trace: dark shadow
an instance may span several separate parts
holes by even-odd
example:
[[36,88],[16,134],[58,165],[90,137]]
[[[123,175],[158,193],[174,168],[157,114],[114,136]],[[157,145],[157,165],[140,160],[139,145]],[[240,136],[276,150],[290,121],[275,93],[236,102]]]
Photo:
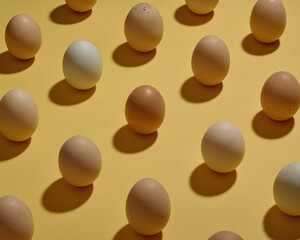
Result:
[[274,240],[296,240],[300,239],[300,217],[296,217],[287,215],[284,213],[275,205],[269,209],[264,218],[264,227],[265,231],[270,238]]
[[21,142],[14,142],[7,139],[1,134],[0,135],[0,161],[11,159],[17,156],[26,150],[30,144],[31,140],[31,138]]
[[293,129],[294,125],[294,118],[289,119],[285,121],[277,121],[270,119],[263,111],[259,111],[255,116],[252,121],[252,127],[256,134],[264,138],[273,139],[282,137],[286,135]]
[[181,88],[181,96],[186,100],[190,102],[197,103],[208,101],[214,98],[219,95],[223,88],[223,83],[213,86],[207,86],[200,83],[195,77],[192,77],[185,81]]
[[121,127],[115,134],[113,138],[113,144],[116,149],[122,152],[129,153],[134,153],[142,151],[148,148],[156,141],[157,137],[157,131],[153,133],[149,134],[144,134],[146,135],[135,133],[128,125],[124,125],[126,126]]
[[254,34],[249,34],[243,39],[242,44],[242,46],[245,51],[250,54],[255,55],[266,55],[271,53],[277,50],[280,45],[280,41],[278,40],[272,43],[263,43],[255,39],[256,38],[252,35]]
[[149,52],[144,52],[146,53],[136,51],[129,46],[127,42],[122,44],[115,49],[113,53],[113,60],[118,64],[122,66],[129,67],[134,67],[146,64],[147,63],[153,59],[156,54],[156,49],[153,50]]
[[206,164],[204,163],[203,163],[194,170],[191,175],[190,180],[190,184],[195,193],[205,196],[213,196],[218,195],[223,193],[232,187],[236,180],[237,175],[235,170],[228,173],[219,173],[215,172],[208,168]]
[[30,67],[33,63],[35,58],[34,57],[30,59],[26,60],[20,60],[16,58],[7,51],[6,51],[0,54],[0,73],[7,74],[15,73],[20,72]]
[[96,89],[96,86],[90,89],[86,90],[79,90],[74,88],[64,79],[55,84],[50,90],[49,93],[49,97],[51,101],[59,105],[73,105],[78,104],[85,101],[91,97],[94,93]]
[[92,184],[88,186],[84,187],[77,187],[73,186],[68,183],[62,178],[60,178],[53,183],[47,188],[42,197],[42,203],[44,207],[48,210],[52,212],[63,212],[70,211],[77,208],[82,205],[88,200],[91,195],[93,191],[93,186]]
[[49,16],[52,21],[59,24],[72,24],[80,22],[86,19],[91,15],[92,11],[93,10],[90,10],[86,12],[77,12],[70,9],[66,4],[59,6],[53,10],[51,11],[50,16]]
[[147,236],[136,233],[129,225],[126,225],[118,231],[116,235],[114,236],[113,240],[162,240],[162,236],[163,236],[162,232],[155,234],[156,235]]
[[208,22],[212,19],[214,15],[214,11],[211,12],[207,14],[200,15],[195,13],[188,9],[187,5],[184,5],[180,7],[175,11],[175,19],[180,23],[186,25],[193,26],[197,26],[202,25]]

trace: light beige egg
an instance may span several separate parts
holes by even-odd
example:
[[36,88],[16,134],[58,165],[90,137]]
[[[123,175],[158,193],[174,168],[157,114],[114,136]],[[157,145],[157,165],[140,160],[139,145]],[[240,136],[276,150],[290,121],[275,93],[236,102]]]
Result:
[[148,3],[139,3],[132,8],[129,12],[127,16],[125,21],[124,30],[125,36],[129,45],[134,49],[141,52],[148,52],[153,50],[157,47],[161,40],[163,35],[163,22],[160,14],[158,10],[152,5]]
[[208,240],[242,240],[244,239],[237,234],[233,232],[229,231],[221,231],[219,232],[218,232],[211,236]]
[[73,10],[79,12],[84,12],[88,11],[93,8],[94,5],[96,4],[97,0],[65,0],[66,4]]
[[230,64],[230,57],[228,49],[226,45],[223,40],[216,36],[212,35],[208,35],[201,39],[197,44],[193,52],[192,58],[191,60],[192,70],[196,79],[201,83],[205,85],[210,85],[208,86],[216,85],[222,82],[227,75],[229,70]]
[[19,89],[13,89],[4,95],[0,102],[0,129],[3,136],[10,140],[15,141],[23,141],[28,139],[32,136],[35,131],[37,127],[39,118],[38,109],[36,104],[34,100],[25,90]]
[[126,203],[126,215],[130,226],[137,232],[144,235],[153,235],[162,231],[167,224],[170,217],[171,209],[170,200],[167,192],[161,184],[157,181],[150,178],[146,178],[139,181],[133,186],[128,195]]
[[279,39],[283,33],[285,29],[286,25],[286,14],[284,6],[281,0],[258,0],[254,6],[250,18],[250,27],[254,37],[258,40],[265,43],[271,43]]
[[219,1],[220,0],[185,0],[187,7],[193,12],[197,14],[207,14],[213,10],[217,5]]
[[32,239],[34,232],[34,222],[33,217],[30,210],[26,204],[20,199],[14,196],[4,196],[0,198],[0,240],[28,240]]

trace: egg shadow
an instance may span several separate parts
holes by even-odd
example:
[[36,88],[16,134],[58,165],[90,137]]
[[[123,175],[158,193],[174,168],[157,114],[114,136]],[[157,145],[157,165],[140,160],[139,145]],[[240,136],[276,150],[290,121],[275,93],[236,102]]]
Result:
[[92,184],[88,186],[84,187],[77,187],[73,186],[67,183],[62,177],[54,182],[47,188],[42,197],[42,203],[44,207],[48,210],[52,212],[57,212],[57,213],[70,211],[76,209],[82,205],[88,200],[91,195],[93,191],[93,186]]
[[214,98],[220,94],[223,88],[223,83],[213,86],[207,86],[200,83],[195,77],[192,77],[187,80],[184,83],[181,88],[181,96],[187,101],[194,103],[199,103],[208,101]]
[[271,239],[276,240],[296,240],[300,239],[300,217],[292,216],[290,216],[284,213],[275,205],[271,207],[265,215],[263,225],[264,225],[264,229],[266,233]]
[[91,14],[92,13],[92,9],[86,12],[77,12],[70,9],[67,5],[68,4],[65,4],[61,5],[52,10],[49,16],[50,19],[54,22],[60,24],[74,24],[83,21],[88,18]]
[[139,134],[135,132],[127,125],[121,127],[115,134],[113,138],[113,144],[115,148],[121,152],[128,153],[134,153],[142,151],[150,147],[156,141],[158,133],[156,132],[149,134]]
[[112,56],[114,61],[119,65],[127,67],[135,67],[143,65],[147,63],[153,59],[155,57],[156,53],[156,49],[153,50],[149,52],[140,52],[136,51],[130,47],[128,43],[126,42],[117,47],[114,51]]
[[91,97],[95,92],[96,88],[96,86],[92,87],[91,89],[83,90],[76,89],[69,85],[68,82],[64,79],[55,84],[50,90],[49,93],[49,97],[52,102],[59,105],[73,105],[81,103],[85,101]]
[[0,54],[0,73],[6,74],[10,74],[20,72],[28,68],[33,64],[35,59],[34,57],[30,59],[26,60],[21,60],[14,57],[10,52],[6,51]]
[[255,116],[252,121],[252,127],[255,133],[261,137],[270,139],[274,139],[282,137],[286,135],[293,129],[294,125],[294,119],[293,117],[285,121],[277,121],[270,119],[263,111],[259,111]]
[[113,239],[114,240],[162,240],[162,236],[163,236],[162,232],[160,232],[154,235],[148,236],[143,235],[139,234],[132,229],[129,225],[128,223],[127,225],[120,229],[116,234]]
[[245,51],[250,54],[255,55],[266,55],[271,53],[275,51],[279,48],[280,44],[280,40],[276,40],[275,42],[271,43],[263,43],[257,40],[253,35],[254,34],[249,34],[243,39],[242,44],[242,46]]
[[219,195],[225,192],[231,188],[235,182],[237,177],[237,175],[236,170],[226,173],[218,173],[213,171],[204,163],[200,165],[192,172],[192,173],[190,177],[190,185],[194,192],[200,195],[205,196],[214,196]]
[[186,6],[188,5],[183,5],[176,10],[174,15],[176,20],[180,23],[184,25],[193,26],[197,26],[202,25],[210,21],[214,16],[214,11],[212,11],[209,13],[200,15],[193,12]]

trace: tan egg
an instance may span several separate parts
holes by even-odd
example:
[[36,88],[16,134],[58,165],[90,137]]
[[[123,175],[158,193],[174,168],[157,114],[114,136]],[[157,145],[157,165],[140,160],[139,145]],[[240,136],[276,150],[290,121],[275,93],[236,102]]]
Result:
[[147,85],[143,85],[136,88],[129,96],[126,103],[125,109],[125,113],[126,119],[130,128],[136,132],[142,134],[149,134],[155,132],[159,128],[162,123],[164,119],[165,113],[165,106],[164,101],[160,93],[156,89],[152,87]]
[[9,22],[6,28],[5,35],[5,39],[7,47],[10,53],[17,58],[25,60],[34,57],[39,50],[41,45],[42,40],[41,31],[39,25],[29,16],[22,14],[13,17]]
[[242,238],[237,234],[233,232],[229,231],[222,231],[218,232],[211,236],[208,240],[243,240],[243,238]]
[[197,44],[193,52],[191,63],[193,72],[196,79],[201,83],[205,85],[210,85],[208,86],[216,85],[222,82],[227,75],[229,70],[230,64],[230,57],[228,49],[226,45],[223,40],[216,36],[212,35],[208,35],[201,39]]
[[97,0],[65,0],[66,4],[73,10],[79,12],[85,12],[91,9],[96,4]]
[[281,1],[282,0],[258,0],[254,6],[251,14],[250,21],[250,27],[253,34],[256,39],[262,42],[267,43],[271,43],[279,39],[283,33],[285,29],[286,23],[286,14],[285,9]]
[[19,89],[13,89],[4,95],[0,102],[0,127],[2,135],[8,139],[14,141],[23,141],[28,139],[32,136],[35,131],[37,127],[39,118],[38,109],[36,104],[34,100],[25,90]]
[[34,231],[34,222],[33,217],[30,210],[26,204],[20,199],[14,196],[4,196],[0,198],[0,239],[7,240],[28,240],[32,239]]
[[219,1],[220,0],[185,0],[187,7],[193,12],[197,14],[207,14],[213,10],[217,5]]
[[93,183],[97,178],[100,173],[102,165],[102,160],[100,152],[95,143],[91,140],[84,136],[78,135],[70,138],[63,144],[60,150],[59,155],[59,169],[63,177],[66,181],[72,185],[79,187],[87,186]]
[[157,181],[150,178],[146,178],[139,181],[133,186],[128,195],[126,203],[126,215],[130,226],[137,232],[144,235],[153,235],[160,232],[167,225],[170,215],[171,210],[169,197],[166,191],[162,185]]
[[268,78],[263,87],[261,93],[261,105],[265,114],[271,118],[271,119],[279,121],[283,121],[291,118],[298,111],[300,104],[300,88],[299,83],[295,77],[291,73],[280,71],[282,72],[277,72],[273,74]]
[[148,3],[139,3],[132,8],[128,14],[125,21],[124,30],[125,36],[129,45],[137,51],[144,52],[148,52],[153,50],[157,47],[161,40],[163,35],[163,22],[160,14],[156,8],[152,5]]

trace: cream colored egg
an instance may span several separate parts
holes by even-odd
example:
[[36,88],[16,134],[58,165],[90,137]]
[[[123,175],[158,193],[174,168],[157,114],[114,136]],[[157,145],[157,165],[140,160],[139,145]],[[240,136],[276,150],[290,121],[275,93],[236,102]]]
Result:
[[65,0],[66,4],[73,10],[79,12],[85,12],[93,8],[94,5],[96,4],[97,0]]
[[32,239],[34,231],[34,222],[33,217],[30,210],[26,204],[20,199],[14,196],[4,196],[0,198],[0,240],[28,240]]
[[130,226],[137,232],[144,235],[153,235],[160,232],[167,225],[170,215],[171,210],[170,201],[167,191],[164,188],[159,182],[150,178],[146,178],[139,181],[133,186],[128,195],[126,203],[126,215]]
[[193,12],[197,14],[207,14],[213,10],[217,5],[219,1],[220,0],[185,0],[187,7]]
[[281,0],[258,0],[254,6],[250,18],[250,27],[253,34],[256,39],[262,42],[267,43],[271,43],[279,39],[283,33],[285,29],[286,23],[286,12]]
[[0,127],[2,135],[8,139],[14,141],[22,141],[26,140],[32,136],[35,131],[37,127],[39,118],[37,105],[32,97],[25,90],[19,89],[13,89],[4,95],[0,102]]
[[157,47],[161,40],[163,35],[163,22],[160,14],[156,8],[152,5],[148,3],[139,3],[132,8],[128,14],[125,21],[124,30],[125,36],[129,45],[137,51],[144,52],[148,52],[153,50]]
[[193,52],[191,63],[193,72],[196,79],[201,83],[205,85],[216,85],[222,82],[227,75],[229,70],[230,64],[230,57],[228,49],[226,45],[223,40],[216,36],[212,35],[208,35],[201,39],[197,44]]

